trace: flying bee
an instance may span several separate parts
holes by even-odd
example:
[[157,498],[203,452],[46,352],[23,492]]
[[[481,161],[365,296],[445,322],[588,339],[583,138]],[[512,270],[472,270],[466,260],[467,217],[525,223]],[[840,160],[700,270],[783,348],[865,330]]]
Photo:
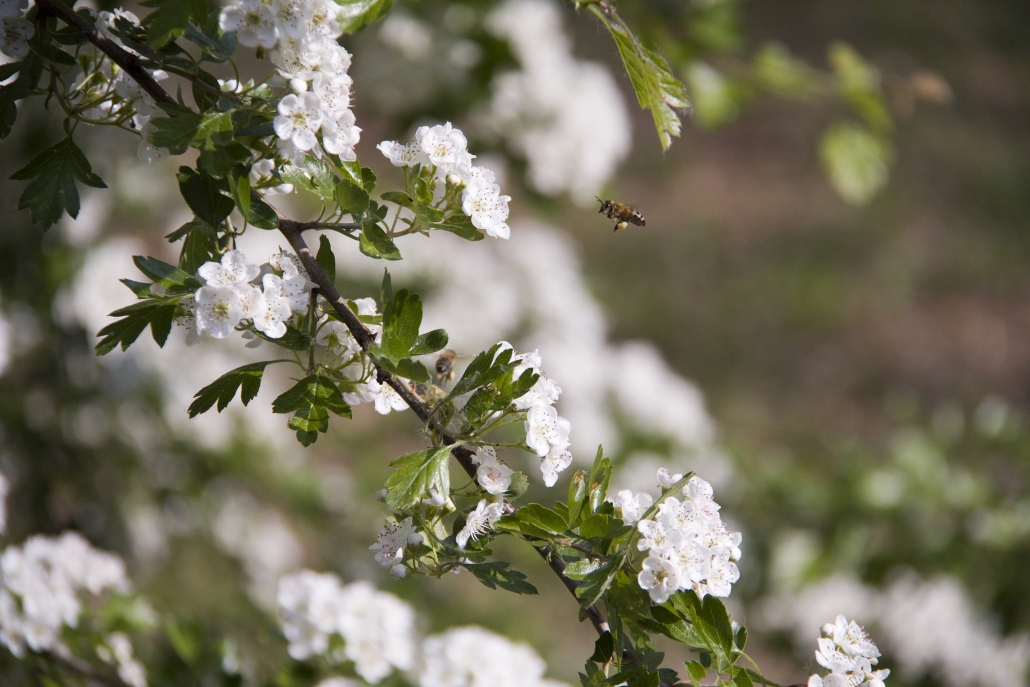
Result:
[[625,229],[629,223],[639,226],[645,226],[645,219],[641,213],[626,205],[613,200],[604,200],[596,198],[601,204],[599,212],[605,214],[610,219],[616,222],[615,227],[616,232],[620,229]]
[[453,380],[454,376],[453,365],[456,358],[456,352],[450,349],[446,349],[440,355],[435,364],[435,369],[439,382],[445,379],[449,381]]

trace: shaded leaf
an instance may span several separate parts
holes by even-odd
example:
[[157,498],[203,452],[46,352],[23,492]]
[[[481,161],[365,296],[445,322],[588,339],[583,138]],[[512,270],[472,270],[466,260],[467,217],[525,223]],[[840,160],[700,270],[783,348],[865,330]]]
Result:
[[319,238],[319,249],[316,256],[316,261],[326,274],[330,282],[335,282],[336,276],[336,259],[327,236],[321,235]]
[[386,499],[387,505],[396,510],[413,507],[424,497],[428,497],[431,488],[444,495],[450,495],[450,478],[448,462],[450,447],[438,447],[405,455],[392,462],[391,466],[398,468],[388,479],[386,483],[387,492]]
[[245,407],[258,393],[265,368],[270,364],[287,361],[274,360],[249,364],[239,367],[224,374],[195,394],[194,399],[188,409],[189,418],[192,418],[207,411],[217,403],[217,409],[220,413],[229,404],[239,390],[241,401]]
[[230,193],[230,185],[227,179],[217,179],[205,173],[184,166],[179,168],[177,178],[181,194],[190,208],[198,218],[213,227],[218,227],[223,220],[231,213],[235,205]]
[[45,230],[57,222],[65,211],[73,218],[77,217],[80,206],[79,195],[75,182],[78,181],[94,188],[107,188],[101,177],[93,173],[86,157],[70,136],[44,150],[31,160],[28,165],[14,173],[10,178],[16,180],[33,180],[24,190],[20,197],[18,209],[31,209],[32,220],[37,229]]
[[537,588],[526,580],[526,575],[509,567],[509,563],[502,561],[492,561],[484,563],[465,563],[464,565],[478,580],[491,589],[498,587],[520,594],[527,594],[531,595],[538,594]]
[[431,354],[446,348],[449,338],[446,332],[442,329],[435,329],[418,336],[414,344],[409,351],[409,355],[416,356]]

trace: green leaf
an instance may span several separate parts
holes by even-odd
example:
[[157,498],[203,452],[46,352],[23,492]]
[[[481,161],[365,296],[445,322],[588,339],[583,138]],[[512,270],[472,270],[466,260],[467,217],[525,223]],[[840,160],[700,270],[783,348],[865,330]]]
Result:
[[369,351],[378,366],[396,376],[415,381],[425,383],[430,382],[430,376],[427,368],[421,363],[407,358],[396,361],[377,355],[379,347],[369,348]]
[[733,677],[733,684],[739,687],[754,687],[752,680],[747,671],[741,668],[740,667]]
[[311,344],[311,338],[292,325],[287,325],[287,331],[281,338],[272,338],[259,331],[254,332],[256,335],[264,340],[289,350],[300,351],[307,351]]
[[605,514],[595,514],[585,519],[580,526],[580,533],[582,537],[589,539],[611,539],[622,535],[632,530],[632,527],[626,526],[622,520]]
[[141,4],[147,7],[157,8],[143,22],[147,29],[148,45],[154,49],[162,48],[171,41],[179,38],[184,34],[191,19],[199,25],[205,24],[207,19],[206,3],[202,0],[149,0]]
[[215,261],[219,258],[215,255],[216,245],[216,237],[214,231],[204,223],[199,221],[188,223],[194,227],[186,235],[179,259],[179,268],[189,274],[194,274],[200,266],[209,261]]
[[326,274],[330,282],[335,282],[336,276],[336,259],[327,236],[321,235],[319,238],[319,249],[316,256],[316,261]]
[[447,231],[467,240],[472,241],[477,241],[485,239],[485,234],[475,227],[468,216],[457,213],[442,221],[430,223],[431,229]]
[[111,313],[110,316],[122,318],[107,325],[96,334],[100,339],[94,348],[98,356],[107,354],[120,345],[124,351],[138,338],[144,330],[150,325],[152,336],[157,344],[163,347],[169,333],[180,296],[165,298],[149,298]]
[[302,169],[292,165],[286,165],[280,171],[280,178],[283,183],[291,184],[296,187],[305,189],[312,192],[316,192],[315,187],[310,178]]
[[597,512],[606,499],[612,470],[610,459],[603,455],[603,447],[599,446],[589,477],[589,505],[591,514]]
[[194,399],[188,409],[189,418],[192,418],[209,410],[217,402],[217,412],[223,411],[233,399],[239,389],[242,403],[245,407],[258,393],[265,368],[270,364],[288,361],[276,360],[248,364],[230,371],[224,374],[195,394]]
[[602,564],[598,559],[592,558],[588,558],[570,562],[566,566],[565,575],[571,579],[577,580],[581,580],[591,573],[600,568]]
[[684,663],[691,681],[695,687],[699,687],[700,683],[705,677],[707,673],[707,670],[700,662],[693,660]]
[[389,260],[401,260],[401,255],[396,246],[383,229],[374,221],[367,218],[362,221],[362,231],[359,241],[359,248],[363,254],[373,258],[379,258]]
[[338,19],[341,29],[346,33],[353,33],[386,16],[391,8],[392,0],[336,0],[341,7]]
[[419,296],[406,290],[402,289],[383,304],[383,320],[380,349],[383,355],[394,361],[408,358],[419,337],[419,329],[422,319],[422,303]]
[[203,643],[202,632],[196,623],[178,620],[168,616],[165,620],[165,632],[172,647],[181,659],[188,665],[194,665],[200,654]]
[[245,174],[238,177],[234,183],[230,183],[230,188],[235,205],[248,223],[262,229],[278,229],[278,217],[274,209],[262,200],[252,195],[249,176]]
[[358,185],[349,180],[345,179],[337,184],[335,188],[335,197],[338,204],[340,212],[351,214],[362,213],[369,207],[369,196],[368,192]]
[[319,371],[299,381],[294,387],[273,400],[272,409],[274,413],[294,413],[287,426],[296,431],[297,438],[305,447],[316,441],[319,433],[325,433],[328,429],[330,411],[344,417],[351,417],[351,407],[344,401],[341,391],[330,379]]
[[190,208],[198,218],[213,227],[218,227],[221,223],[232,211],[235,205],[230,193],[230,185],[228,179],[217,179],[205,173],[184,166],[179,168],[177,176],[181,193]]
[[733,635],[731,622],[722,602],[714,596],[708,595],[703,599],[701,616],[714,628],[720,647],[725,654],[729,655],[733,648]]
[[204,285],[190,274],[174,266],[152,257],[134,256],[133,263],[141,272],[155,282],[170,290],[189,291],[194,291]]
[[669,149],[673,137],[679,137],[681,129],[680,117],[676,110],[689,108],[689,101],[685,87],[675,77],[665,59],[656,53],[646,49],[615,14],[603,11],[596,5],[591,5],[591,10],[602,20],[614,39],[636,93],[640,107],[651,111],[663,150]]
[[75,180],[95,188],[107,188],[101,177],[93,173],[86,157],[70,136],[44,150],[31,160],[28,165],[14,173],[10,178],[16,180],[33,180],[21,193],[18,209],[31,209],[31,217],[36,228],[44,231],[57,222],[65,211],[74,219],[79,214],[80,202]]
[[381,194],[381,198],[385,201],[392,202],[402,207],[413,210],[416,202],[415,199],[405,193],[393,191],[389,191]]
[[511,476],[511,482],[508,491],[509,494],[512,499],[516,499],[528,492],[529,484],[528,478],[524,473],[516,471]]
[[423,497],[429,497],[429,489],[434,489],[441,494],[450,495],[450,477],[448,461],[450,448],[445,446],[428,449],[403,456],[392,462],[391,466],[399,468],[388,479],[386,483],[387,492],[386,503],[396,511],[416,506]]
[[832,185],[844,200],[854,205],[865,205],[888,183],[893,153],[890,143],[858,125],[844,122],[833,125],[825,133],[820,144],[820,155],[823,165]]
[[526,575],[509,567],[509,563],[502,561],[492,561],[484,563],[467,563],[463,564],[477,579],[490,589],[498,587],[520,594],[526,594],[531,595],[538,594],[537,588],[526,581]]
[[578,470],[573,476],[568,489],[568,508],[569,514],[568,518],[570,526],[575,526],[579,523],[584,506],[585,506],[588,494],[588,484],[587,473],[582,470]]
[[334,198],[335,194],[335,189],[338,182],[337,178],[332,168],[325,162],[317,159],[309,155],[306,157],[305,166],[307,172],[311,179],[313,190],[325,200],[330,200]]
[[614,642],[610,631],[604,631],[595,642],[594,652],[588,660],[593,661],[600,664],[604,664],[610,661],[614,651]]
[[431,354],[444,349],[447,345],[449,338],[446,332],[442,329],[436,329],[419,335],[410,350],[408,355],[417,356]]
[[556,512],[542,505],[533,503],[517,509],[514,514],[519,521],[533,526],[551,535],[561,535],[567,532],[568,526],[564,519]]
[[190,145],[207,152],[232,142],[232,111],[197,114],[189,111],[172,117],[156,117],[151,120],[155,129],[150,136],[151,143],[159,147],[166,147],[174,154],[182,154]]
[[575,594],[585,608],[597,602],[608,588],[621,567],[622,559],[612,558],[597,569],[584,577],[581,586],[576,589]]

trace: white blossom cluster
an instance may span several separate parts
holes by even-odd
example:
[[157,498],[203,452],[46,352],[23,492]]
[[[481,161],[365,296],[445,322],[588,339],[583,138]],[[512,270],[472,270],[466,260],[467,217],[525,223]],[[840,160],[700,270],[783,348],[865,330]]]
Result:
[[128,636],[120,632],[115,632],[104,636],[102,644],[98,645],[96,650],[98,655],[104,662],[115,666],[119,677],[128,687],[148,687],[144,665],[134,658],[132,645]]
[[123,561],[117,556],[96,550],[80,535],[70,532],[57,537],[33,536],[22,545],[8,547],[0,556],[0,642],[18,657],[24,656],[26,649],[38,652],[64,649],[60,636],[63,627],[77,628],[83,606],[81,596],[88,593],[95,596],[107,591],[126,592],[129,586]]
[[[187,341],[194,344],[205,331],[215,338],[227,338],[243,320],[251,322],[254,328],[272,339],[281,338],[287,332],[287,321],[295,314],[304,313],[308,307],[308,295],[313,284],[307,279],[294,255],[282,253],[273,254],[265,268],[248,262],[245,254],[238,250],[226,251],[219,262],[207,262],[198,269],[197,276],[206,283],[194,293],[192,301],[184,300],[180,305],[193,314],[179,318],[176,323],[189,329]],[[254,284],[260,278],[261,289]]]
[[883,590],[864,584],[852,574],[839,573],[806,587],[796,594],[773,597],[765,601],[759,618],[768,628],[790,629],[800,650],[808,645],[813,627],[830,614],[840,611],[867,624],[877,623],[883,642],[905,679],[914,683],[931,674],[942,684],[951,687],[1026,687],[1030,673],[1030,636],[1023,632],[1007,636],[1000,634],[997,621],[983,613],[960,580],[951,576],[940,576],[927,581],[908,571]]
[[20,59],[24,58],[29,52],[29,46],[28,41],[34,36],[35,28],[33,23],[23,17],[28,5],[28,0],[0,0],[0,52],[11,58]]
[[274,123],[281,156],[302,163],[306,152],[317,150],[321,131],[321,147],[347,161],[356,159],[354,149],[361,135],[350,107],[351,78],[348,73],[352,56],[336,41],[342,32],[338,19],[342,8],[331,0],[238,0],[222,9],[219,26],[225,31],[235,32],[240,45],[273,49],[270,56],[277,69],[278,76],[288,82],[292,92],[280,100]]
[[829,623],[823,626],[815,656],[818,663],[830,672],[822,676],[815,674],[811,675],[808,682],[808,687],[884,687],[884,680],[891,672],[887,669],[874,671],[871,667],[877,664],[880,653],[877,647],[862,627],[853,620],[849,622],[843,615],[838,615],[834,623]]
[[472,224],[478,229],[491,237],[506,239],[510,237],[510,228],[506,222],[509,212],[510,197],[501,194],[494,173],[486,167],[477,167],[472,164],[473,155],[468,152],[466,136],[449,122],[442,125],[418,127],[413,140],[405,145],[394,141],[383,141],[377,147],[396,167],[433,166],[440,184],[464,185],[462,192],[462,211],[471,218]]
[[[525,421],[526,445],[541,458],[540,466],[545,485],[551,488],[556,482],[559,474],[569,467],[573,459],[570,447],[571,423],[565,418],[558,415],[553,405],[561,395],[561,389],[555,381],[545,376],[541,371],[542,361],[539,351],[535,350],[527,353],[514,355],[512,360],[520,362],[514,371],[513,379],[518,379],[524,373],[539,375],[539,379],[526,394],[514,400],[513,405],[517,410],[527,411]],[[501,351],[512,348],[507,342],[502,342]]]
[[420,687],[556,687],[562,684],[544,678],[545,664],[532,648],[475,626],[452,628],[441,634],[426,638],[422,644],[423,666],[417,682]]
[[527,159],[529,181],[539,191],[549,196],[568,191],[577,202],[587,203],[613,175],[617,166],[629,153],[631,141],[631,127],[623,98],[609,70],[599,63],[579,61],[573,56],[569,39],[562,30],[559,5],[549,0],[507,0],[488,16],[487,27],[494,35],[508,42],[523,70],[499,74],[492,84],[493,94],[487,118],[490,128],[507,140],[508,145]]
[[[700,477],[693,476],[681,490],[682,500],[674,496],[666,496],[652,519],[639,520],[636,524],[639,532],[638,549],[649,553],[638,576],[638,582],[656,604],[663,603],[678,590],[693,590],[702,599],[708,594],[725,598],[731,594],[731,585],[739,579],[739,571],[735,563],[740,557],[741,534],[730,530],[722,523],[712,487]],[[634,495],[624,491],[619,493],[616,503],[627,523],[642,516],[653,502],[649,494]],[[658,481],[663,491],[671,489],[684,476],[659,469]]]
[[343,639],[343,647],[330,653],[327,657],[333,663],[353,662],[358,675],[368,683],[375,684],[389,676],[393,670],[407,671],[414,668],[417,650],[414,612],[409,605],[391,594],[379,591],[366,581],[344,585],[337,576],[305,570],[280,578],[278,594],[281,627],[289,643],[289,655],[295,659],[302,660],[329,652],[330,640],[334,635]]

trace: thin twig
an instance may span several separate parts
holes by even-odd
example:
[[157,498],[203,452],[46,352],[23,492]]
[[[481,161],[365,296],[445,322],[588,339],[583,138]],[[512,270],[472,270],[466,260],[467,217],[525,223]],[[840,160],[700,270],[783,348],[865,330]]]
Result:
[[[85,37],[119,66],[159,103],[178,105],[142,65],[139,59],[103,35],[92,25],[59,0],[36,0],[39,11],[58,17]],[[279,230],[293,248],[324,299],[330,304],[364,351],[374,342],[374,337],[351,310],[309,250],[301,234],[304,230],[320,226],[319,222],[296,222],[279,214]],[[393,388],[426,426],[430,430],[436,433],[444,445],[453,446],[452,454],[467,474],[475,480],[476,468],[472,460],[473,452],[466,447],[458,445],[456,439],[431,420],[429,408],[417,398],[408,385],[377,366],[378,377]],[[534,546],[534,548],[574,597],[580,584],[565,575],[565,561],[548,546]],[[608,622],[595,604],[584,610],[599,635],[609,631]],[[626,648],[623,652],[626,663],[639,666],[639,661],[632,649]],[[333,227],[348,230],[361,228],[356,224],[337,224]],[[509,514],[514,513],[514,507],[506,502],[504,510]]]

